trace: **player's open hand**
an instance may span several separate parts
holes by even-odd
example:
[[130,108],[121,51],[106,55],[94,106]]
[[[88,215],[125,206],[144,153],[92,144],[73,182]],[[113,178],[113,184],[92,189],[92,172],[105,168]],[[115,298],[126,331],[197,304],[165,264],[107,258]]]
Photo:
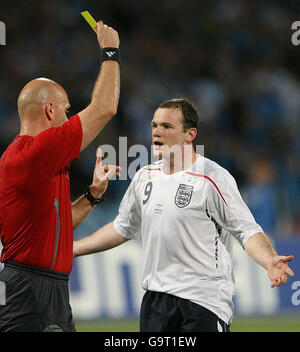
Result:
[[119,48],[120,41],[119,38],[118,32],[112,28],[108,26],[101,21],[99,21],[96,28],[95,28],[97,32],[97,38],[101,49],[105,48],[106,47]]
[[287,275],[293,277],[294,275],[293,271],[290,269],[287,263],[293,260],[295,256],[289,255],[291,256],[277,256],[273,258],[268,268],[267,267],[269,277],[272,283],[271,287],[279,286],[286,283],[287,281]]
[[102,196],[105,192],[108,186],[109,179],[114,175],[119,176],[120,176],[120,172],[121,168],[119,166],[111,165],[107,165],[103,166],[102,163],[102,158],[101,156],[102,152],[100,148],[99,148],[97,152],[97,157],[94,171],[92,187],[91,191],[94,197],[98,198]]

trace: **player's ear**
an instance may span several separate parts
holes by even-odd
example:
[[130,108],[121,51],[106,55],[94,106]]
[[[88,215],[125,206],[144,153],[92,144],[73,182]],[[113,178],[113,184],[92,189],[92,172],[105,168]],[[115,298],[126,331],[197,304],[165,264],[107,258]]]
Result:
[[45,112],[46,116],[49,121],[52,121],[53,117],[54,110],[53,108],[53,104],[51,102],[47,102],[49,103],[46,103],[45,108]]
[[196,138],[197,134],[197,129],[195,128],[189,128],[186,132],[186,140],[189,142],[191,142]]

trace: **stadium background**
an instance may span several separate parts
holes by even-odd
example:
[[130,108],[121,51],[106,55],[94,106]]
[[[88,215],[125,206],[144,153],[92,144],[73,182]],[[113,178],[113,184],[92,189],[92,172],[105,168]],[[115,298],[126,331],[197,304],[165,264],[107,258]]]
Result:
[[[240,249],[236,248],[235,265],[237,286],[235,318],[232,330],[299,331],[300,278],[298,270],[300,266],[300,165],[299,161],[300,143],[300,98],[299,47],[293,46],[291,40],[293,22],[300,19],[300,0],[278,1],[224,0],[220,1],[164,0],[148,2],[135,0],[71,1],[13,1],[0,3],[0,20],[6,24],[6,46],[0,46],[0,152],[2,153],[18,131],[19,123],[16,107],[16,99],[19,92],[29,80],[39,77],[48,77],[60,83],[69,94],[72,115],[88,105],[99,67],[99,49],[95,35],[80,16],[80,11],[89,10],[92,15],[117,29],[120,35],[122,56],[121,75],[121,93],[118,113],[95,140],[71,166],[71,186],[72,200],[79,196],[91,181],[97,147],[106,144],[113,145],[119,152],[119,136],[127,137],[128,149],[133,145],[144,144],[150,152],[151,138],[150,122],[155,108],[164,100],[175,97],[189,97],[198,107],[201,119],[197,143],[204,145],[205,156],[214,160],[229,170],[236,179],[242,194],[257,221],[269,236],[281,254],[294,254],[296,258],[291,265],[296,275],[283,287],[271,290],[265,272],[252,262]],[[71,280],[71,302],[79,330],[136,330],[139,302],[142,294],[139,278],[141,254],[139,243],[129,243],[106,253],[75,259]],[[111,181],[104,201],[73,234],[75,239],[89,234],[116,217],[119,203],[131,180]],[[127,164],[135,160],[136,156],[127,158]]]

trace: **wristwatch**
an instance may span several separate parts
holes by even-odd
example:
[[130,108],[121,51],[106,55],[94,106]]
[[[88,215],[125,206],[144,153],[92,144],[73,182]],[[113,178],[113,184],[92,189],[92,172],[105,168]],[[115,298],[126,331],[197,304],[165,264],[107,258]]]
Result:
[[85,190],[84,196],[88,199],[92,206],[99,204],[99,203],[104,201],[104,198],[102,197],[98,198],[94,198],[90,191],[92,186],[90,185],[86,187],[86,192]]

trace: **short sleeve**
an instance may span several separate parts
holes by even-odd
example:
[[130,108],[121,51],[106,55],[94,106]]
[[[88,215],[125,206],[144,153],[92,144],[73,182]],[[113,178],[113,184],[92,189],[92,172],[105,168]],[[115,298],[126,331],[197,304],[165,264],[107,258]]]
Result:
[[134,178],[125,193],[120,205],[118,214],[113,223],[116,231],[122,236],[129,239],[136,239],[140,236],[141,230],[141,211],[138,200],[136,194],[136,185],[137,177],[136,179],[137,173]]
[[242,198],[239,191],[235,180],[229,172],[223,169],[221,171],[215,172],[211,177],[210,187],[208,193],[208,209],[210,213],[219,225],[234,236],[243,247],[246,241],[253,235],[259,232],[263,232],[262,228],[256,222],[252,214]]
[[46,179],[50,179],[58,174],[62,170],[69,166],[71,161],[79,157],[81,148],[82,138],[82,129],[80,120],[78,115],[75,115],[59,127],[47,129],[34,137],[30,146],[30,155],[32,164]]

